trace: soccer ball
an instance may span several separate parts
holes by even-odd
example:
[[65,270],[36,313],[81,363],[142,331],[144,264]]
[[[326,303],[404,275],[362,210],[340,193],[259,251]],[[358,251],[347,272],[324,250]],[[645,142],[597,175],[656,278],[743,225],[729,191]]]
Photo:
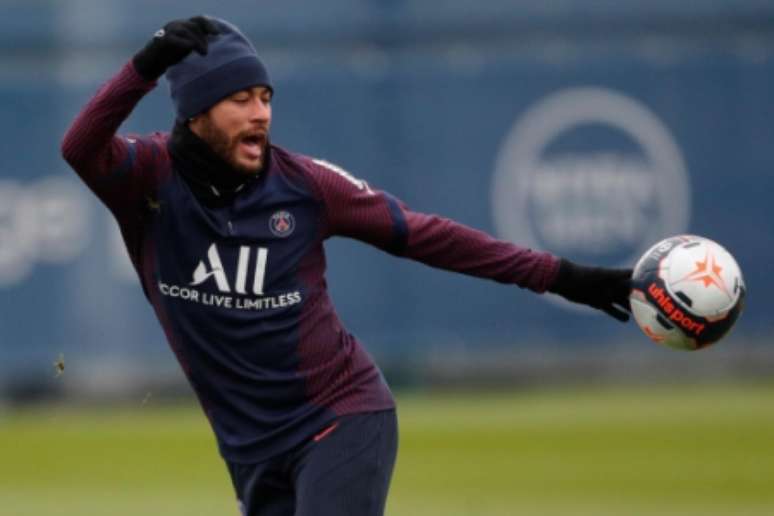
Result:
[[740,269],[731,254],[714,241],[699,236],[679,235],[661,241],[650,248],[640,259],[634,268],[630,298],[633,315],[643,332],[655,342],[677,349],[692,350],[704,348],[717,341],[727,334],[737,319],[743,308],[746,289]]

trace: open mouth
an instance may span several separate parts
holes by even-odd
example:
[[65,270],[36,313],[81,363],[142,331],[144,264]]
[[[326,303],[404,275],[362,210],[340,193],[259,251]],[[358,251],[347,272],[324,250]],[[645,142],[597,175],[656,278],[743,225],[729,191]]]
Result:
[[255,160],[260,159],[263,153],[263,149],[266,143],[266,136],[263,134],[251,134],[245,136],[240,139],[240,147],[247,156],[249,158]]

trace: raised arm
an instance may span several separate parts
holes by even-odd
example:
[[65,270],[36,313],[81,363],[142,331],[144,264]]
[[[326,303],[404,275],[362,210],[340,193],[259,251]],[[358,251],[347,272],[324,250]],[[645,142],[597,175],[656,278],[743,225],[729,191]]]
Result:
[[114,211],[122,204],[139,195],[144,186],[140,174],[154,154],[152,139],[146,140],[133,137],[120,137],[115,133],[142,97],[155,86],[155,81],[147,81],[139,75],[130,61],[110,80],[105,84],[80,112],[64,136],[61,147],[62,156],[97,196]]
[[203,17],[171,22],[155,34],[148,44],[110,80],[103,86],[81,111],[64,136],[61,147],[62,156],[102,201],[116,213],[142,198],[149,185],[156,179],[153,175],[165,154],[165,137],[159,133],[146,137],[116,135],[118,129],[144,95],[155,87],[157,78],[170,66],[181,60],[193,50],[206,54],[207,36],[215,31],[213,25]]

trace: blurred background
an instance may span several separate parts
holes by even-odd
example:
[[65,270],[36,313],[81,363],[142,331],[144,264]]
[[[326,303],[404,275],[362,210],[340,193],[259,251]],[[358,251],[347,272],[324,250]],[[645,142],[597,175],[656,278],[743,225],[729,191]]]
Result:
[[[0,129],[0,461],[0,515],[59,514],[109,514],[233,514],[230,490],[211,437],[137,282],[110,213],[81,185],[58,154],[61,137],[83,103],[168,20],[205,13],[235,21],[254,42],[275,83],[273,139],[278,145],[333,162],[420,211],[442,214],[521,245],[542,249],[588,264],[631,267],[650,244],[684,231],[715,239],[737,257],[748,286],[747,306],[732,334],[716,346],[697,353],[682,353],[654,346],[637,328],[544,296],[399,260],[356,242],[333,238],[328,244],[329,284],[341,318],[381,364],[403,407],[403,440],[389,514],[774,514],[773,329],[772,306],[761,297],[774,283],[768,268],[774,259],[774,3],[770,0],[621,1],[411,0],[246,1],[4,0],[0,4],[0,97],[5,123]],[[122,132],[169,131],[174,116],[163,79],[122,128]]]

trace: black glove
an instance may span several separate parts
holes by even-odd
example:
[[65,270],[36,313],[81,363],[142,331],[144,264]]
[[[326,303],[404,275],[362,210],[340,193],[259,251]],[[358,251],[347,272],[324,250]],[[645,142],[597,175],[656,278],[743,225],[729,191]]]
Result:
[[133,58],[135,68],[140,75],[147,80],[156,80],[171,66],[183,60],[191,51],[195,51],[202,55],[206,55],[208,42],[207,41],[208,36],[218,34],[218,30],[211,20],[203,16],[198,16],[185,20],[175,20],[168,23],[161,29],[155,33],[152,39]]
[[558,294],[571,301],[588,305],[601,310],[622,322],[628,321],[631,310],[629,299],[632,271],[631,269],[614,269],[580,266],[562,258],[557,277],[553,285],[549,287],[548,291]]

